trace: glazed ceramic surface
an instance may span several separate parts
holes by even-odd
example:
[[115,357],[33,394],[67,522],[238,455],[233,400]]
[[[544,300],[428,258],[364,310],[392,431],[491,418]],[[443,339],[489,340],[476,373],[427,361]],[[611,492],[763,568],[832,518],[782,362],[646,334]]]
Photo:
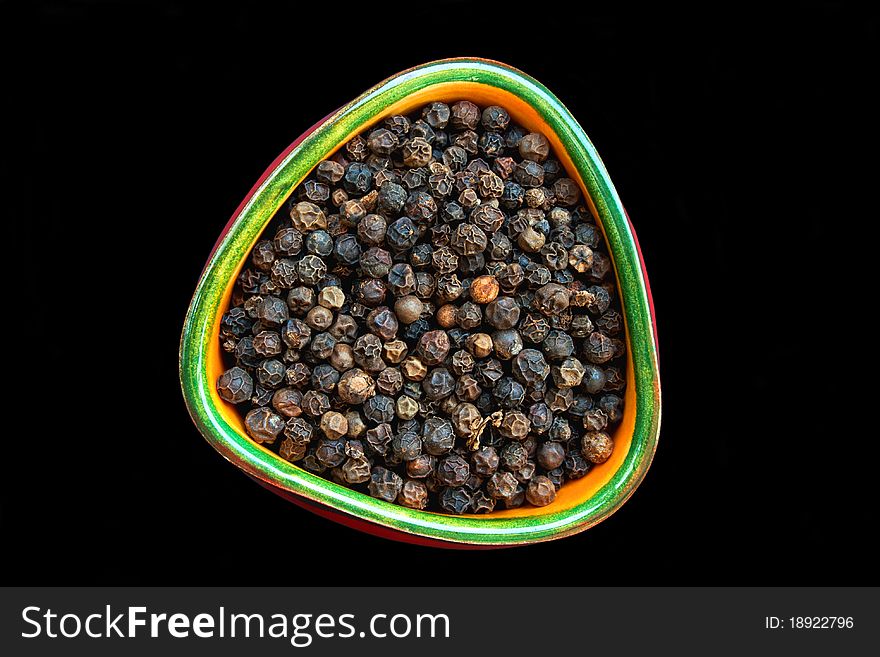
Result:
[[[557,98],[537,81],[510,67],[486,60],[456,59],[435,62],[400,73],[368,91],[309,130],[272,163],[227,224],[201,276],[184,325],[180,349],[180,380],[189,412],[200,432],[226,459],[271,490],[311,510],[361,530],[396,539],[452,547],[499,547],[550,540],[587,529],[616,511],[642,482],[656,448],[660,422],[660,388],[653,308],[644,266],[634,231],[599,156],[583,130]],[[410,509],[384,502],[312,474],[252,441],[245,433],[241,414],[217,395],[215,384],[224,367],[218,336],[221,316],[228,308],[234,283],[255,241],[294,189],[318,163],[332,154],[350,138],[390,115],[410,112],[431,101],[453,102],[464,98],[482,106],[496,104],[506,107],[515,123],[546,135],[568,175],[579,183],[587,203],[604,231],[620,291],[626,328],[627,364],[624,418],[612,434],[616,445],[612,457],[579,480],[565,482],[553,504],[540,508],[528,506],[481,515],[454,516]]]

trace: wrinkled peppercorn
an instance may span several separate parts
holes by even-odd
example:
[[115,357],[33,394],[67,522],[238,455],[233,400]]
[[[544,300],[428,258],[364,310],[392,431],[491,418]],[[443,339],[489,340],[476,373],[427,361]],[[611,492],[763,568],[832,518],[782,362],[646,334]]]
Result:
[[285,425],[284,420],[270,409],[265,407],[252,409],[245,417],[245,427],[248,434],[253,440],[259,443],[273,443],[284,428]]
[[600,464],[605,462],[611,455],[613,448],[613,441],[607,433],[601,431],[587,432],[582,438],[581,449],[583,456],[594,464]]
[[552,481],[547,476],[539,475],[532,478],[527,486],[525,495],[528,502],[536,506],[545,506],[551,503],[555,500],[557,491]]
[[372,470],[368,487],[371,496],[378,498],[387,502],[393,502],[397,497],[403,486],[403,481],[401,477],[394,472],[381,466],[376,466]]
[[250,398],[253,392],[253,380],[249,374],[241,368],[236,366],[231,368],[225,372],[218,378],[217,387],[219,396],[226,401],[235,404],[240,403]]

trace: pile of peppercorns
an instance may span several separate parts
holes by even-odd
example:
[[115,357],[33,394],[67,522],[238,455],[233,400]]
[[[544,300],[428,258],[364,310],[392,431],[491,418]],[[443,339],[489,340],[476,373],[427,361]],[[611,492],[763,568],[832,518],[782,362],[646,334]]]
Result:
[[582,201],[578,185],[566,175],[544,136],[514,125],[504,107],[480,108],[465,100],[450,105],[434,101],[413,116],[391,116],[318,165],[267,231],[272,238],[257,242],[236,284],[230,309],[222,317],[220,338],[231,367],[216,382],[220,397],[245,409],[244,425],[251,438],[304,468],[388,502],[457,514],[551,503],[566,480],[581,478],[613,452],[610,428],[620,421],[623,408],[623,322],[603,236]]

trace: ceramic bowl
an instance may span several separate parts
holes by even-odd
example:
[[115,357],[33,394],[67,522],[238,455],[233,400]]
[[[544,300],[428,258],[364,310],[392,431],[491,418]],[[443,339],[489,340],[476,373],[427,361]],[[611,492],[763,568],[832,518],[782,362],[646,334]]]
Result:
[[[448,547],[485,548],[535,543],[571,535],[593,526],[621,507],[644,478],[656,449],[660,420],[660,388],[653,308],[645,268],[634,231],[602,161],[577,121],[551,92],[526,74],[500,63],[475,59],[453,59],[431,63],[399,73],[376,86],[308,130],[272,163],[235,212],[219,238],[201,276],[185,321],[180,348],[180,379],[186,403],[198,430],[222,456],[268,489],[309,510],[358,529],[397,540]],[[553,504],[540,508],[528,506],[481,515],[454,516],[410,509],[384,502],[314,475],[252,441],[245,433],[240,413],[218,397],[214,384],[224,368],[218,335],[221,316],[228,308],[233,285],[251,249],[276,212],[311,170],[353,136],[391,115],[410,112],[431,101],[453,102],[464,98],[483,106],[495,104],[505,107],[517,124],[546,135],[569,177],[579,182],[587,202],[605,234],[622,300],[627,348],[625,414],[613,434],[615,448],[611,458],[581,479],[565,483]]]

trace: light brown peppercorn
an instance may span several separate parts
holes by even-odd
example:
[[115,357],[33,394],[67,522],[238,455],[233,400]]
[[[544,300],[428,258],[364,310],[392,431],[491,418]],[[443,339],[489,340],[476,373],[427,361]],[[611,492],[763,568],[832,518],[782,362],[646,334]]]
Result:
[[334,184],[341,180],[345,172],[345,168],[340,164],[332,160],[325,160],[318,165],[316,169],[316,178],[320,181],[327,183]]
[[309,445],[308,441],[299,440],[289,437],[285,437],[282,441],[279,447],[279,455],[286,460],[290,462],[296,462],[302,459],[306,454]]
[[519,235],[517,238],[517,242],[521,249],[524,251],[532,253],[537,252],[544,246],[546,239],[543,233],[540,232],[528,225]]
[[357,439],[361,437],[366,433],[367,427],[361,415],[357,411],[351,410],[344,414],[348,425],[346,436],[351,439]]
[[282,415],[290,418],[295,417],[299,417],[302,413],[301,403],[303,394],[298,390],[289,387],[279,389],[274,393],[271,401],[272,407]]
[[338,310],[345,304],[345,295],[342,289],[337,286],[327,286],[320,291],[318,295],[318,304],[323,307],[332,310]]
[[478,409],[472,403],[461,403],[456,406],[451,415],[453,428],[456,434],[461,438],[466,440],[471,438],[478,429],[482,419],[482,417]]
[[464,374],[468,374],[473,371],[475,364],[474,356],[467,351],[462,349],[455,352],[451,359],[451,369],[456,376],[461,376]]
[[367,212],[372,212],[376,207],[378,200],[378,192],[375,188],[365,195],[360,199],[362,205]]
[[490,355],[494,348],[492,337],[485,333],[477,333],[468,337],[465,343],[466,348],[475,358],[480,359],[484,358]]
[[345,483],[352,485],[366,482],[370,479],[371,467],[369,461],[365,458],[362,457],[358,458],[348,458],[339,469]]
[[585,307],[594,303],[595,297],[592,293],[586,290],[576,290],[570,297],[570,305],[576,307]]
[[329,328],[333,322],[333,315],[332,311],[325,307],[321,306],[315,306],[306,314],[305,323],[310,327],[319,331],[323,331]]
[[611,455],[613,451],[613,441],[607,433],[599,431],[588,432],[582,437],[581,450],[583,456],[593,463],[598,464],[604,463]]
[[561,365],[554,365],[551,369],[551,373],[556,387],[562,389],[569,388],[573,388],[581,384],[586,371],[584,366],[577,358],[569,357],[565,359]]
[[351,346],[347,344],[337,342],[332,351],[329,360],[331,365],[340,372],[344,372],[353,368],[355,363],[353,350]]
[[416,137],[405,142],[402,147],[401,151],[404,163],[409,167],[422,167],[428,164],[432,157],[432,149],[430,144],[421,137]]
[[521,157],[527,160],[531,160],[537,162],[543,162],[548,157],[550,149],[549,142],[545,136],[539,133],[532,132],[523,137],[519,142],[518,149]]
[[321,416],[320,424],[320,428],[327,438],[332,439],[336,439],[346,434],[348,430],[348,423],[344,415],[335,411],[328,411]]
[[583,419],[583,427],[589,431],[602,431],[608,426],[608,415],[601,409],[595,408],[585,412]]
[[479,385],[475,377],[469,374],[464,374],[457,380],[455,391],[457,397],[464,402],[473,402],[477,400],[482,393],[482,389]]
[[489,275],[483,275],[474,279],[471,285],[469,292],[471,298],[475,303],[484,304],[490,303],[496,299],[499,293],[500,287],[496,277]]
[[309,232],[320,229],[327,229],[327,222],[324,213],[317,205],[307,201],[303,201],[298,203],[291,208],[290,215],[293,226],[302,233]]
[[452,304],[446,304],[437,309],[436,315],[436,319],[439,325],[443,328],[451,328],[457,325],[457,318],[458,308]]
[[406,357],[408,350],[406,343],[401,340],[397,339],[386,342],[383,344],[382,353],[384,359],[389,363],[394,364],[398,364]]
[[419,404],[413,399],[406,395],[401,395],[396,402],[396,412],[399,419],[408,420],[416,416],[419,410]]
[[348,195],[346,191],[341,188],[337,188],[332,192],[331,197],[331,202],[335,207],[339,207],[349,199]]
[[394,311],[399,321],[407,325],[412,323],[419,319],[424,309],[424,305],[420,299],[413,295],[408,295],[396,300],[394,307]]
[[545,203],[546,199],[544,188],[530,188],[525,193],[524,199],[528,207],[533,208],[540,208]]
[[[403,506],[415,509],[423,509],[427,506],[428,500],[428,490],[422,482],[409,479],[403,485],[397,498],[397,502]],[[406,466],[413,462],[411,460]]]
[[337,385],[337,393],[344,402],[351,404],[361,404],[375,394],[375,384],[373,379],[364,371],[358,368],[347,370],[341,377]]
[[504,436],[512,440],[521,441],[525,439],[529,432],[531,427],[528,417],[520,411],[507,411],[504,415],[498,430]]
[[265,407],[259,407],[249,411],[245,418],[245,427],[248,434],[254,441],[263,444],[272,444],[283,429],[285,425],[283,418]]
[[585,273],[592,267],[593,261],[593,251],[589,246],[582,244],[576,244],[569,250],[568,259],[569,265],[580,273]]
[[475,207],[480,204],[480,198],[475,190],[468,188],[462,191],[459,196],[458,199],[459,204],[465,208],[470,209]]
[[362,218],[366,216],[367,212],[363,206],[359,199],[351,199],[344,202],[340,208],[340,212],[350,226],[358,223]]
[[405,378],[412,381],[422,381],[427,374],[428,369],[424,362],[416,356],[409,356],[401,363],[401,370]]

